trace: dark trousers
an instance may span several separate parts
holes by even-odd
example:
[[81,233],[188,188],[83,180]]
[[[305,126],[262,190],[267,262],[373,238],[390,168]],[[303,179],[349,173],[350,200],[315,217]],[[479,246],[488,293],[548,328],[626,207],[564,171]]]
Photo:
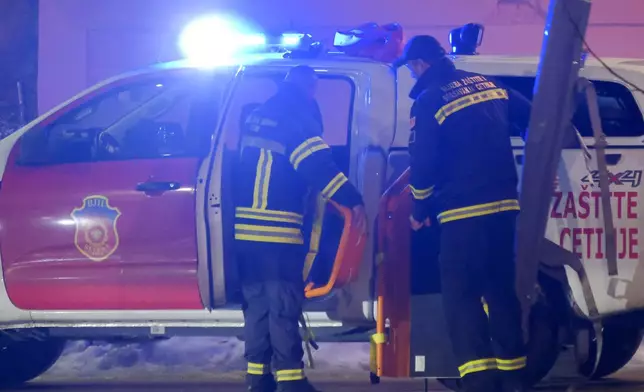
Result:
[[248,247],[238,252],[243,299],[245,350],[245,357],[248,362],[248,380],[252,390],[269,390],[264,386],[274,379],[270,375],[275,372],[277,382],[281,383],[304,380],[302,340],[299,329],[299,319],[302,313],[304,298],[304,285],[302,275],[305,253],[300,247],[289,245],[260,246],[252,244]]
[[[503,212],[494,214],[449,222],[441,225],[440,262],[444,306],[454,353],[460,365],[459,369],[466,392],[487,392],[500,390],[517,391],[521,381],[521,374],[526,362],[521,322],[521,311],[515,288],[515,264],[514,247],[516,212]],[[482,305],[482,297],[488,305],[489,319]],[[504,385],[499,389],[499,380]]]

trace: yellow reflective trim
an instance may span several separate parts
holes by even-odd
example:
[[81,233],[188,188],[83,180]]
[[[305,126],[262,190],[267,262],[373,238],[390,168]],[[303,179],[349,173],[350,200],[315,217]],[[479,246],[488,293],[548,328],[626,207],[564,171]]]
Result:
[[315,144],[311,146],[305,150],[295,158],[292,164],[295,170],[297,170],[302,161],[318,151],[330,148],[329,146],[320,139],[320,142]]
[[252,209],[266,209],[267,207],[269,186],[270,182],[271,171],[273,160],[272,152],[264,149],[260,149],[260,155],[257,164],[254,188]]
[[371,334],[371,339],[374,343],[379,344],[384,344],[385,342],[385,337],[384,333],[377,333],[372,335]]
[[304,379],[304,373],[303,369],[291,369],[287,370],[280,370],[276,372],[276,382],[295,381]]
[[235,229],[246,230],[259,231],[269,233],[274,233],[295,234],[299,234],[301,233],[300,229],[296,228],[275,227],[271,226],[266,226],[243,224],[235,224]]
[[435,118],[440,125],[445,121],[447,117],[463,109],[476,104],[494,100],[509,99],[508,92],[504,89],[498,88],[467,95],[445,105],[439,109],[435,116]]
[[266,156],[264,149],[260,149],[260,154],[257,163],[254,188],[252,208],[257,209],[260,207],[261,203],[260,197],[263,168],[265,164]]
[[428,188],[419,190],[410,185],[410,188],[413,198],[417,200],[423,200],[428,198],[432,195],[434,187],[433,186]]
[[309,276],[311,270],[316,257],[319,251],[319,247],[322,231],[326,206],[326,200],[319,195],[316,197],[316,203],[315,216],[312,228],[309,249],[305,259],[303,274],[303,279],[306,280]]
[[329,147],[323,140],[322,138],[316,136],[308,139],[303,142],[297,147],[294,150],[290,155],[289,160],[296,170],[301,162],[315,152]]
[[326,199],[331,199],[336,192],[347,182],[348,182],[348,178],[344,174],[340,172],[329,182],[322,192],[322,196]]
[[271,175],[273,160],[273,153],[270,151],[266,151],[267,157],[267,161],[265,170],[264,177],[263,185],[261,191],[261,202],[260,209],[266,209],[268,202],[269,188]]
[[288,238],[282,237],[263,235],[238,234],[235,234],[235,239],[240,240],[258,242],[266,242],[275,243],[290,244],[303,245],[304,243],[303,239]]
[[485,358],[487,359],[482,359],[468,362],[462,365],[458,368],[461,378],[469,374],[484,371],[497,369],[497,360],[494,358]]
[[527,364],[527,357],[522,357],[511,359],[501,359],[497,358],[497,368],[502,371],[510,371],[519,370],[525,368]]
[[445,211],[437,216],[440,223],[446,223],[452,221],[487,215],[508,211],[520,211],[519,201],[515,199],[510,199],[477,205]]
[[269,372],[270,368],[269,366],[264,364],[254,363],[249,362],[247,368],[247,373],[251,375],[263,375],[271,373]]
[[489,318],[489,307],[487,303],[484,298],[481,298],[481,300],[483,307],[484,311]]
[[237,207],[235,215],[236,218],[250,219],[267,221],[289,223],[300,225],[303,225],[303,216],[299,214],[285,211],[258,209],[243,207]]
[[263,242],[281,243],[288,244],[303,244],[303,240],[300,229],[296,228],[290,228],[242,224],[235,224],[235,239],[240,240]]

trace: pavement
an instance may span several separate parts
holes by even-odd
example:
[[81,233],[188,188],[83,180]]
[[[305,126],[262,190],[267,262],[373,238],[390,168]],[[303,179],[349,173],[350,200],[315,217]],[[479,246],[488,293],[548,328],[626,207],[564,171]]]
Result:
[[[59,377],[53,379],[45,376],[26,386],[12,391],[106,392],[118,391],[123,392],[167,392],[171,391],[202,392],[241,392],[245,390],[243,386],[243,373],[228,373],[214,376],[210,378],[193,379],[190,375],[181,376],[147,375],[145,379],[137,379],[99,378],[81,381],[69,380]],[[447,390],[434,380],[428,380],[426,390],[424,380],[384,380],[378,385],[369,385],[368,374],[360,375],[355,374],[345,375],[341,373],[325,374],[314,372],[310,377],[317,388],[324,392],[328,391],[337,392],[404,392],[443,391]],[[617,391],[644,392],[644,366],[635,368],[629,367],[612,378],[579,386],[575,391],[597,391],[606,392]],[[564,377],[553,377],[536,387],[535,392],[566,391],[571,384],[578,384],[581,380]]]

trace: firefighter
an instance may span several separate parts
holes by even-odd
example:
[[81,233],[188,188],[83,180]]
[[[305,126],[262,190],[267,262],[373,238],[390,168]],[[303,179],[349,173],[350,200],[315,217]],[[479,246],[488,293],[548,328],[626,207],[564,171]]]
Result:
[[314,391],[304,374],[302,340],[298,325],[304,301],[303,267],[307,250],[304,246],[302,227],[306,196],[309,189],[320,192],[321,196],[353,209],[353,224],[360,231],[366,230],[366,218],[361,196],[335,164],[329,147],[321,137],[323,128],[319,109],[314,97],[318,80],[314,70],[306,66],[298,66],[291,69],[276,94],[248,116],[241,136],[240,159],[236,173],[235,206],[235,236],[244,304],[245,357],[248,362],[247,381],[250,391]]
[[[440,262],[444,307],[454,353],[459,363],[459,371],[466,392],[522,391],[526,357],[521,322],[521,311],[515,288],[514,243],[516,218],[520,209],[517,191],[518,178],[510,140],[511,123],[526,124],[530,109],[526,99],[486,76],[458,70],[435,38],[430,36],[415,36],[406,45],[402,56],[396,63],[397,67],[405,64],[417,81],[409,95],[414,101],[411,111],[409,143],[412,193],[414,201],[413,215],[409,218],[414,231],[436,222],[440,225]],[[483,298],[489,307],[489,321],[482,305]],[[436,216],[430,216],[430,210],[438,211]]]

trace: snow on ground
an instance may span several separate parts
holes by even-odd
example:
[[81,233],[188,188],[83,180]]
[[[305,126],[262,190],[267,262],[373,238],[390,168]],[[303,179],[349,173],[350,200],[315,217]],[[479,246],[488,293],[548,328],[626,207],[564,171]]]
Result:
[[[80,379],[100,377],[105,378],[140,378],[166,376],[187,379],[192,377],[201,378],[236,373],[245,370],[246,365],[243,356],[243,342],[232,338],[176,337],[170,339],[136,343],[111,344],[107,343],[92,343],[85,341],[70,342],[61,358],[44,377],[49,378],[70,378]],[[328,374],[348,375],[369,372],[369,345],[362,343],[320,343],[320,350],[313,352],[316,370]],[[631,361],[630,365],[638,367],[644,365],[644,345]]]
[[[166,375],[179,374],[183,377],[209,375],[241,371],[245,369],[246,364],[243,357],[243,342],[233,338],[174,337],[170,339],[136,343],[111,344],[105,343],[92,343],[85,341],[70,342],[61,358],[47,374],[47,377],[62,377],[89,378],[98,376],[108,378],[162,374]],[[350,372],[364,372],[369,370],[369,344],[353,343],[320,343],[320,349],[314,352],[315,370]]]

